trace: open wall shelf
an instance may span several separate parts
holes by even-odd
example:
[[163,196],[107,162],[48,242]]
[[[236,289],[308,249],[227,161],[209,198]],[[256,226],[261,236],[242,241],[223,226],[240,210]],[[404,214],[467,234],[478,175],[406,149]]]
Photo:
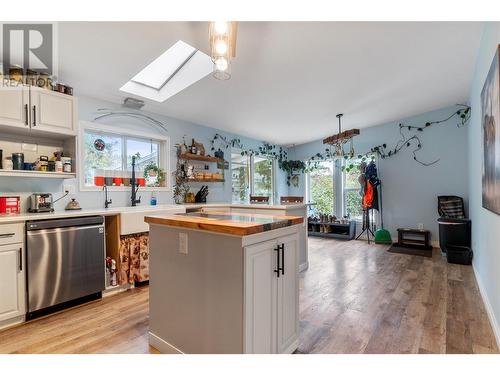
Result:
[[26,170],[10,170],[0,169],[0,177],[20,177],[41,178],[64,179],[69,179],[76,178],[76,173],[58,172],[46,172]]
[[224,161],[221,159],[216,157],[208,156],[197,155],[195,154],[184,153],[179,155],[179,159],[192,160],[196,161],[213,162],[218,163]]

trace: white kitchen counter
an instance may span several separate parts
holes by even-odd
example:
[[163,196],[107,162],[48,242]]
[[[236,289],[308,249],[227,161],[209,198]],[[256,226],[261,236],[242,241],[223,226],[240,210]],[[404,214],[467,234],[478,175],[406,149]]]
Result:
[[202,207],[215,208],[219,207],[224,208],[234,208],[257,209],[280,210],[288,210],[298,208],[303,208],[308,206],[312,204],[306,203],[294,203],[279,205],[257,204],[240,204],[218,203],[208,203],[204,204],[198,203],[194,203],[192,204],[183,204],[181,205],[187,208],[204,208]]
[[86,209],[71,211],[58,211],[50,213],[29,213],[29,212],[13,215],[8,215],[4,214],[0,215],[0,224],[5,223],[21,222],[31,220],[38,220],[53,219],[69,217],[89,216],[96,215],[116,215],[129,212],[154,211],[160,211],[170,209],[179,208],[179,205],[158,205],[154,206],[119,207],[113,207],[106,209],[105,208],[99,209]]
[[200,208],[206,207],[209,208],[238,208],[257,209],[280,210],[287,210],[305,207],[310,204],[296,204],[278,205],[256,204],[239,204],[217,203],[195,204],[168,205],[125,207],[111,207],[107,209],[103,208],[97,209],[85,209],[73,211],[58,211],[50,213],[31,213],[27,212],[14,215],[0,214],[0,224],[4,223],[21,222],[31,220],[37,220],[54,219],[68,217],[88,216],[95,215],[116,215],[124,212],[128,212],[152,210],[162,210],[183,207],[187,209]]

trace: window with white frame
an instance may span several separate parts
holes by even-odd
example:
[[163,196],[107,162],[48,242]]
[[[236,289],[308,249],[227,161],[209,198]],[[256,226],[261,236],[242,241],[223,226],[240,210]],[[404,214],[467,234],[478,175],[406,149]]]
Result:
[[360,195],[361,187],[360,182],[359,184],[360,171],[359,167],[361,163],[361,159],[353,159],[348,162],[356,166],[348,172],[343,173],[343,210],[344,216],[348,216],[351,220],[362,221],[363,208],[362,205],[362,196]]
[[358,179],[360,175],[359,165],[361,164],[362,159],[352,159],[347,162],[356,166],[348,172],[343,172],[342,167],[347,161],[342,159],[319,161],[318,168],[310,172],[307,177],[306,194],[308,201],[315,204],[310,210],[316,214],[333,214],[338,217],[349,216],[351,220],[361,221],[363,212],[362,205],[362,197],[360,194],[361,186]]
[[252,195],[259,196],[265,196],[269,197],[269,203],[272,204],[273,202],[274,183],[273,178],[273,159],[260,156],[254,156],[252,162]]
[[250,191],[250,158],[246,155],[241,155],[241,151],[233,151],[231,154],[231,168],[232,190],[232,203],[248,203]]
[[337,179],[335,176],[335,168],[333,159],[324,161],[318,162],[318,168],[310,172],[307,179],[308,184],[308,188],[306,193],[306,197],[309,202],[314,202],[314,206],[311,206],[311,211],[315,214],[325,214],[332,215],[337,213],[335,204],[336,204],[335,194],[337,190],[334,183]]
[[231,152],[232,203],[248,203],[250,195],[263,196],[268,196],[270,205],[273,203],[274,191],[274,159],[261,156],[255,156],[241,155],[241,150],[236,149]]
[[132,165],[132,157],[135,156],[136,166],[136,178],[139,186],[155,189],[165,189],[168,185],[168,172],[166,174],[168,142],[168,138],[148,138],[130,134],[121,134],[108,129],[102,130],[91,127],[85,127],[83,131],[82,160],[83,177],[82,181],[84,190],[101,187],[105,185],[110,186],[127,188],[130,184]]

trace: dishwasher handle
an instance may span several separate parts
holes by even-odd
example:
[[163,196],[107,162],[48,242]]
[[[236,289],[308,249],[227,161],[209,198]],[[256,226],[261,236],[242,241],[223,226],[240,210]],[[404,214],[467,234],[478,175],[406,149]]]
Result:
[[38,220],[28,221],[26,224],[26,229],[28,232],[31,231],[45,229],[49,229],[69,227],[74,227],[96,225],[102,225],[104,222],[104,216],[90,216],[88,217],[77,217],[56,219],[44,220]]
[[28,232],[27,233],[28,236],[32,236],[44,234],[60,233],[71,232],[71,231],[84,230],[95,228],[101,228],[100,233],[104,233],[104,226],[102,225],[93,225],[91,226],[84,226],[74,227],[58,228],[44,229],[32,230]]

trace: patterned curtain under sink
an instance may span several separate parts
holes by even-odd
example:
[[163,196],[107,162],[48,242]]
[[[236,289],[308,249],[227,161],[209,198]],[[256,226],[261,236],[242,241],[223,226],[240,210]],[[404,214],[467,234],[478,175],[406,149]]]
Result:
[[148,232],[143,233],[128,235],[120,237],[120,266],[119,283],[122,285],[127,283],[132,284],[149,280],[149,241]]

